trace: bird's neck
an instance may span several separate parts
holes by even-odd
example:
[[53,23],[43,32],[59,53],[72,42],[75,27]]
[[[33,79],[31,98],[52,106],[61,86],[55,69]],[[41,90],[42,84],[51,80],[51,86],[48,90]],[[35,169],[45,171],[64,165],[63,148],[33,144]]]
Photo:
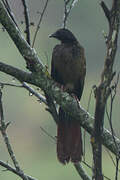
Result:
[[76,41],[65,41],[63,42],[60,43],[66,46],[77,45],[78,45],[78,42]]

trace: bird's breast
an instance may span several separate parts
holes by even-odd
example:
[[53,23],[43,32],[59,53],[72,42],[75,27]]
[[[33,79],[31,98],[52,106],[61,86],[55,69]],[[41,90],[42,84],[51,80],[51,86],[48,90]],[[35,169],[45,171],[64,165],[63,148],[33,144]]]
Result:
[[84,50],[83,48],[79,46],[75,46],[71,45],[72,46],[62,45],[57,45],[54,50],[54,66],[58,75],[61,80],[62,83],[65,87],[65,89],[71,89],[71,91],[72,91],[77,83],[79,83],[80,79],[83,78],[84,78],[86,69],[85,68],[85,63]]
[[72,87],[75,82],[79,80],[78,79],[80,76],[80,72],[81,74],[80,69],[81,67],[79,61],[77,63],[77,60],[73,59],[75,60],[67,59],[67,60],[63,58],[60,58],[62,59],[57,62],[56,63],[56,68],[58,73],[61,77],[61,80],[62,78],[64,84],[68,84],[69,88],[70,86]]

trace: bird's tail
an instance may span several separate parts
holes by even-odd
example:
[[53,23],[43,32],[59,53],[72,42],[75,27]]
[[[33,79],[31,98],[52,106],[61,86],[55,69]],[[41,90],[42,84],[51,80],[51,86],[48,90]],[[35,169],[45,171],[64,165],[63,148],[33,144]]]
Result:
[[60,162],[64,164],[68,163],[70,160],[74,163],[81,161],[82,153],[83,155],[82,146],[82,139],[81,128],[78,122],[72,119],[72,117],[71,117],[60,108],[59,111],[59,118],[57,134],[57,156]]

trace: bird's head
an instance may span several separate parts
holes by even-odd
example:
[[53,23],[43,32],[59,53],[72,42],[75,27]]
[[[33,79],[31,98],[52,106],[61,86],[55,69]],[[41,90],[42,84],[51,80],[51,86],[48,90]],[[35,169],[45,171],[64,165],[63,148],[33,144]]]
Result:
[[55,38],[59,40],[63,43],[72,43],[77,42],[77,40],[71,31],[67,30],[69,29],[61,28],[63,29],[59,29],[54,33],[49,36],[51,38]]

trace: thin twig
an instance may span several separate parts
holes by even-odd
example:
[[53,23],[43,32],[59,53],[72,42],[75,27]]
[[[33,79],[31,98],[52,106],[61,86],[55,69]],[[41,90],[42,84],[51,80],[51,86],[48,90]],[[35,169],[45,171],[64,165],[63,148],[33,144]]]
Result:
[[45,97],[36,91],[26,83],[24,82],[23,81],[22,85],[13,84],[9,83],[6,83],[0,82],[0,85],[2,89],[4,86],[8,86],[15,87],[24,88],[28,90],[31,94],[36,96],[39,100],[41,102],[45,103],[47,106],[47,102],[45,98]]
[[49,0],[46,0],[46,2],[42,12],[40,15],[40,18],[35,32],[33,40],[32,47],[34,47],[35,42],[37,35],[38,31],[39,31],[42,20],[47,7]]
[[7,148],[8,152],[13,163],[17,171],[23,175],[23,180],[28,180],[27,176],[25,175],[24,174],[20,167],[18,162],[12,149],[12,147],[9,140],[8,136],[6,132],[7,128],[10,123],[8,122],[9,123],[5,123],[3,111],[2,98],[2,92],[0,89],[0,124],[1,122],[0,130],[2,135]]
[[15,84],[7,83],[0,82],[0,86],[2,87],[6,86],[19,87],[20,87],[20,88],[24,86]]
[[[27,57],[29,60],[31,57],[32,64],[34,67],[35,68],[36,66],[36,72],[39,69],[39,71],[41,71],[40,69],[44,69],[43,63],[42,62],[39,58],[35,50],[29,46],[29,45],[25,40],[23,36],[19,30],[13,22],[9,15],[8,15],[7,11],[4,6],[2,2],[0,0],[0,22],[5,29],[8,33],[17,47],[19,51],[26,61]],[[38,66],[39,64],[39,67]]]
[[118,176],[119,168],[118,169],[119,165],[119,157],[116,156],[116,169],[115,180],[118,180]]
[[9,4],[8,0],[2,0],[3,3],[9,15],[15,24],[18,29],[19,29],[19,27],[15,19],[15,17],[13,13]]
[[100,1],[100,4],[102,8],[104,13],[105,13],[106,19],[107,17],[109,24],[110,22],[110,11],[104,1]]
[[31,44],[30,35],[30,27],[29,14],[28,8],[26,0],[21,0],[23,4],[24,10],[24,14],[26,29],[25,31],[26,35],[26,39],[29,45]]
[[[109,123],[111,130],[112,135],[114,143],[115,143],[116,149],[118,149],[118,157],[119,155],[119,147],[117,145],[115,138],[114,139],[115,133],[113,127],[112,120],[112,116],[114,101],[117,91],[117,88],[119,80],[119,74],[118,72],[117,80],[115,84],[112,88],[110,94],[111,101],[110,104],[110,111],[108,114],[107,107],[106,105],[106,111],[107,117],[109,121]],[[114,94],[112,94],[113,91]]]
[[115,138],[114,139],[115,133],[113,128],[112,119],[113,105],[116,94],[116,90],[118,85],[119,79],[119,73],[117,77],[117,82],[115,83],[113,91],[114,91],[114,93],[113,95],[111,90],[111,98],[110,107],[110,111],[109,116],[107,111],[107,117],[108,117],[111,130],[111,131],[113,138],[114,144],[115,142],[116,149],[118,149],[118,155],[116,157],[116,166],[115,164],[116,168],[115,180],[119,179],[118,178],[118,174],[119,168],[118,169],[120,154],[119,155],[120,150],[119,152],[119,147],[117,145]]
[[[81,162],[86,165],[89,169],[93,169],[89,164],[84,161]],[[108,180],[112,180],[106,176],[103,174],[104,175],[102,176]]]
[[5,125],[7,125],[4,121],[3,107],[2,104],[2,93],[0,89],[0,119],[1,125],[0,129],[3,137],[4,139],[4,141],[6,145],[8,152],[12,160],[15,167],[17,168],[15,169],[19,171],[20,169],[19,165],[15,157],[14,153],[10,144],[9,139],[6,133],[6,130],[7,126]]
[[0,166],[1,166],[7,169],[7,170],[12,172],[20,177],[24,180],[25,180],[24,177],[25,176],[26,176],[28,180],[38,180],[30,176],[26,175],[25,175],[22,173],[18,171],[12,167],[7,163],[4,162],[0,160]]
[[[111,92],[111,99],[110,108],[110,112],[109,117],[107,112],[107,116],[109,119],[109,123],[111,130],[112,135],[114,143],[115,143],[116,149],[119,149],[116,142],[114,137],[115,135],[115,134],[112,123],[112,118],[113,106],[113,102],[116,94],[116,90],[113,96]],[[118,152],[119,152],[119,151],[118,150]]]
[[31,94],[36,96],[39,100],[41,102],[45,103],[47,106],[47,102],[45,97],[39,93],[35,91],[32,87],[30,87],[27,83],[23,82],[22,85],[24,86],[21,86],[28,90]]
[[[84,140],[83,143],[83,158],[85,162],[85,152],[86,138],[86,131],[84,129],[84,133],[83,140]],[[91,89],[88,101],[87,108],[87,112],[89,112],[90,102],[91,102],[91,98],[93,90],[94,89]]]
[[56,142],[56,137],[53,136],[48,133],[44,128],[40,126],[40,129],[49,137],[55,142]]
[[62,24],[63,28],[66,28],[67,20],[70,13],[75,4],[79,1],[77,0],[71,0],[73,1],[69,0],[64,0],[64,11],[63,22],[63,26]]
[[[22,85],[17,85],[8,83],[4,83],[0,82],[1,87],[4,87],[5,85],[8,86],[18,87],[22,87],[28,90],[30,93],[38,98],[40,103],[42,102],[46,104],[46,105],[50,107],[45,109],[48,111],[49,111],[54,118],[56,123],[58,122],[58,116],[56,108],[57,108],[54,102],[46,100],[46,98],[42,95],[36,91],[25,82],[22,83]],[[49,102],[49,106],[48,104]]]
[[28,83],[23,82],[23,87],[27,89],[31,94],[32,92],[32,95],[35,95],[39,100],[39,101],[44,103],[50,108],[46,108],[46,109],[53,117],[56,123],[58,123],[58,116],[56,104],[52,101],[48,95],[46,93],[46,98],[39,93],[37,92],[27,84]]
[[104,149],[107,151],[107,152],[114,166],[116,167],[115,161],[114,160],[111,154],[107,148]]
[[86,173],[84,169],[83,168],[80,163],[75,163],[74,166],[80,176],[83,180],[92,180]]

